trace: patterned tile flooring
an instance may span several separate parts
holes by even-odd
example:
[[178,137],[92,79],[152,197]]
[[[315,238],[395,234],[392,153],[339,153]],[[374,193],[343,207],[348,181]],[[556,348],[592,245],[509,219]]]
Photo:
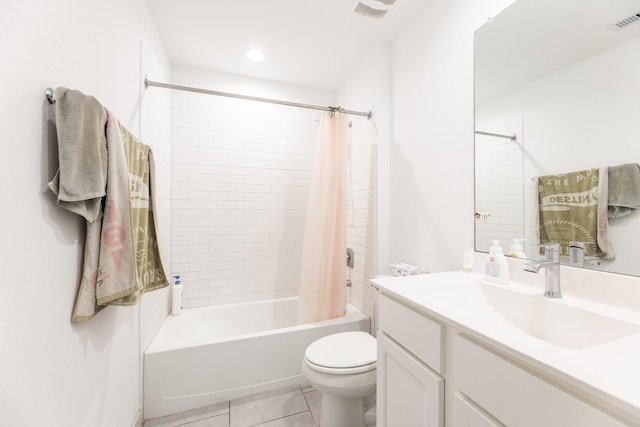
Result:
[[321,393],[311,387],[294,386],[272,391],[266,392],[230,401],[146,421],[143,427],[176,427],[180,426],[189,427],[314,427],[318,425],[321,403]]

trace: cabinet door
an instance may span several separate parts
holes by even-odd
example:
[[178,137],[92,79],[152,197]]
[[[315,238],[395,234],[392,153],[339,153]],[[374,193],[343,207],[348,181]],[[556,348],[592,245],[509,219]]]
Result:
[[443,427],[444,411],[444,379],[386,336],[384,333],[379,333],[378,340],[377,386],[378,427]]

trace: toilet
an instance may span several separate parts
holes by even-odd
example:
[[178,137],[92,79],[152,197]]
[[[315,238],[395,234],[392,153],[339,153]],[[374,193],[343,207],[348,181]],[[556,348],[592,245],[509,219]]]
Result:
[[366,332],[357,331],[333,334],[316,340],[307,347],[302,365],[302,372],[307,380],[314,388],[322,393],[322,405],[320,419],[320,426],[325,427],[365,427],[364,398],[376,389],[377,342],[375,338]]

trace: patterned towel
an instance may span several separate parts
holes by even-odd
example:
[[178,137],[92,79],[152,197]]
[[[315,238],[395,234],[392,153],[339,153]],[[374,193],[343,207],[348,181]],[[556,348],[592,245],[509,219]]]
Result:
[[539,225],[538,230],[540,243],[560,243],[562,256],[568,256],[568,248],[571,241],[585,242],[585,255],[600,257],[604,259],[613,259],[613,252],[609,245],[606,237],[608,224],[607,219],[607,169],[603,168],[602,172],[596,168],[559,175],[553,175],[538,177],[537,182]]
[[108,303],[135,293],[135,274],[136,270],[131,222],[131,206],[129,200],[129,180],[125,150],[118,122],[111,112],[107,111],[107,125],[106,129],[108,161],[107,176],[107,193],[105,199],[105,213],[101,218],[92,223],[87,222],[83,274],[71,321],[82,321],[90,319]]
[[124,140],[127,164],[127,168],[129,173],[132,234],[136,268],[135,291],[125,298],[110,303],[113,304],[127,305],[134,304],[143,293],[164,287],[169,284],[162,263],[158,247],[156,222],[154,218],[155,202],[152,192],[152,178],[155,174],[155,165],[152,151],[149,147],[138,140],[123,126],[119,124],[120,131]]
[[149,147],[137,140],[108,112],[107,129],[108,175],[104,217],[87,225],[83,274],[72,317],[75,322],[88,320],[107,305],[134,305],[143,293],[169,285],[158,250],[151,192],[151,177],[154,172],[153,158]]

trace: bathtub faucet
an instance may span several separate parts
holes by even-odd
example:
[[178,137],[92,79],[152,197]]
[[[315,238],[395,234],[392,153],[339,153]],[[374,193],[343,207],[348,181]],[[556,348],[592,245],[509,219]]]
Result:
[[540,268],[545,268],[545,291],[544,296],[551,298],[561,298],[560,273],[560,246],[558,243],[550,244],[541,245],[545,252],[545,260],[533,260],[526,263],[523,270],[537,274]]

